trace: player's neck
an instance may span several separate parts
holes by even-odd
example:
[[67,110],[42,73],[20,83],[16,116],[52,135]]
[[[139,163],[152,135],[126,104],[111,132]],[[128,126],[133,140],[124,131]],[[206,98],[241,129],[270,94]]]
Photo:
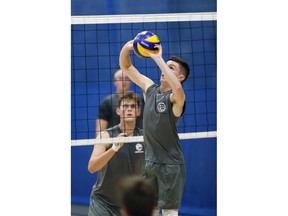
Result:
[[160,88],[159,89],[161,93],[169,91],[172,89],[170,85],[166,82],[161,82]]
[[117,90],[116,94],[119,96],[121,96],[126,92],[129,90]]
[[127,136],[133,136],[133,134],[136,122],[120,122],[119,126],[121,131],[124,133],[127,133]]

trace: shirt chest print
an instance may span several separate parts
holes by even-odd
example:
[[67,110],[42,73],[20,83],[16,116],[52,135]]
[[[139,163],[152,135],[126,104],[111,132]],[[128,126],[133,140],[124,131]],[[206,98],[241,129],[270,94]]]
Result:
[[158,102],[157,105],[157,109],[159,113],[162,113],[166,111],[166,104],[162,102]]
[[135,153],[144,153],[143,149],[143,145],[139,143],[137,143],[135,147],[136,148]]
[[167,106],[166,102],[165,95],[161,94],[156,94],[155,97],[155,102],[156,108],[158,113],[163,113],[167,110]]

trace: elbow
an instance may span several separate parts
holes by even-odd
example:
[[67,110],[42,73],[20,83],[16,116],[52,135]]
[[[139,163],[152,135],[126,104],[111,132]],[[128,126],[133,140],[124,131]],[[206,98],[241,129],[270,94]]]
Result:
[[129,54],[127,58],[126,59],[124,55],[123,57],[120,53],[119,61],[119,65],[121,69],[125,71],[129,69],[131,67],[132,63],[130,59]]
[[88,165],[88,170],[90,174],[94,174],[96,171],[89,163]]
[[94,172],[88,165],[88,170],[90,174],[94,174]]
[[123,67],[123,61],[121,60],[121,56],[120,54],[119,61],[119,65],[122,70]]
[[128,70],[131,65],[131,64],[126,63],[120,60],[119,63],[119,67],[120,65],[121,70],[125,71],[124,72]]
[[125,58],[121,55],[123,55],[122,52],[123,51],[121,51],[119,59],[119,65],[122,70],[123,70],[123,68],[127,67],[124,62],[126,62],[122,59]]
[[178,95],[179,95],[183,94],[184,96],[184,93],[183,88],[181,83],[179,83],[181,82],[177,83],[174,87],[173,91]]
[[181,82],[179,86],[178,84],[174,89],[173,92],[176,96],[177,94],[177,98],[182,101],[186,100],[185,99],[185,96],[184,91],[182,87]]

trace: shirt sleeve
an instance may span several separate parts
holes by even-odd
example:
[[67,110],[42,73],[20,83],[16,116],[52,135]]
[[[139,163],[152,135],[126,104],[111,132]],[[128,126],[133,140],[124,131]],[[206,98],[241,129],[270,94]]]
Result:
[[111,105],[109,101],[109,98],[107,98],[100,104],[99,108],[98,119],[102,119],[108,121],[110,120],[112,115],[111,110]]

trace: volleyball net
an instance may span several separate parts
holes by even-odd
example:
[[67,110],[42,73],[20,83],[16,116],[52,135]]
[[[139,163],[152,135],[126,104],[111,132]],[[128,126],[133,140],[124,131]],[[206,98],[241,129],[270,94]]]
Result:
[[[216,100],[217,92],[217,64],[216,35],[217,25],[216,13],[177,13],[175,14],[142,14],[98,16],[72,16],[71,30],[71,146],[89,145],[119,142],[138,142],[143,141],[143,136],[133,137],[95,139],[96,133],[96,120],[101,100],[106,96],[114,92],[113,77],[113,71],[119,64],[119,53],[124,44],[135,37],[139,32],[148,30],[154,32],[160,39],[163,49],[163,57],[166,62],[173,54],[186,60],[190,67],[190,76],[183,84],[186,96],[186,110],[178,125],[179,139],[188,139],[211,138],[217,136]],[[136,68],[155,82],[159,82],[161,72],[153,60],[140,58],[131,53],[131,59]],[[141,89],[133,83],[131,90],[142,95]]]

